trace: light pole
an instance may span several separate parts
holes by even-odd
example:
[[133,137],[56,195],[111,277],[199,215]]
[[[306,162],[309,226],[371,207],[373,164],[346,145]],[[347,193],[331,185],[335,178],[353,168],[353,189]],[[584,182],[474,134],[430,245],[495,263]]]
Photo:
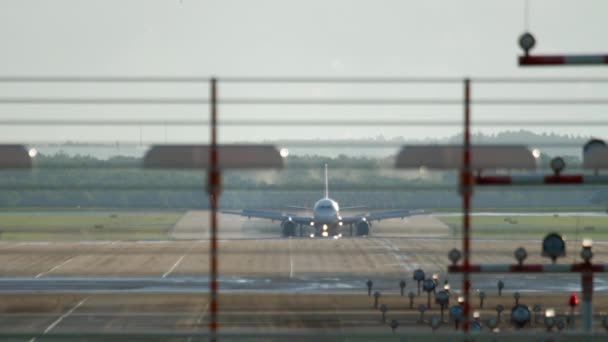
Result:
[[442,323],[444,320],[444,310],[447,305],[449,305],[449,294],[445,291],[439,291],[436,295],[436,303],[440,305],[441,319]]
[[425,278],[425,274],[423,270],[422,269],[418,269],[414,271],[413,276],[413,278],[416,282],[417,280],[418,291],[418,295],[420,295],[421,291],[421,284],[424,280]]
[[431,309],[431,293],[434,292],[435,288],[435,283],[434,281],[430,279],[426,279],[423,283],[423,288],[426,293],[427,291],[427,308],[430,309]]

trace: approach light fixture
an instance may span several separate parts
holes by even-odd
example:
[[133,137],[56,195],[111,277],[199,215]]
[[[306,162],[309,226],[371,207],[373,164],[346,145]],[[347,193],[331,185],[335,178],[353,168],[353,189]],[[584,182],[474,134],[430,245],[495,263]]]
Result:
[[542,256],[546,256],[552,259],[553,264],[558,257],[562,257],[566,255],[565,243],[563,239],[560,234],[554,233],[550,233],[543,239],[542,246]]
[[521,266],[527,257],[527,252],[524,247],[520,247],[516,249],[514,253],[514,256],[520,266]]
[[314,221],[311,221],[310,224],[310,226],[314,226],[315,225]]
[[430,310],[431,306],[431,293],[436,291],[435,290],[436,285],[435,282],[431,279],[427,279],[423,281],[423,290],[428,293],[427,306]]
[[428,292],[432,292],[435,288],[436,287],[435,282],[431,279],[425,279],[423,283],[423,287],[424,291]]
[[585,263],[589,263],[591,260],[593,256],[592,247],[592,240],[590,239],[584,239],[582,243],[582,245],[581,256]]
[[529,323],[531,318],[531,314],[529,310],[525,305],[518,304],[512,309],[511,314],[511,319],[512,323],[517,327],[515,328],[522,328]]
[[457,249],[455,248],[449,251],[451,252],[448,253],[448,257],[454,266],[455,265],[458,263],[462,256],[462,253]]
[[535,147],[532,151],[532,154],[535,159],[536,159],[540,158],[541,154],[541,153],[540,149],[536,148]]
[[526,32],[520,36],[519,41],[519,46],[524,50],[524,54],[527,56],[529,55],[529,51],[534,47],[536,42],[534,37],[531,33],[527,32]]
[[418,288],[418,294],[420,294],[421,286],[421,282],[424,281],[425,277],[425,274],[423,270],[421,269],[416,269],[413,273],[413,278],[416,282],[417,280]]
[[311,237],[309,238],[314,238],[315,236],[314,232],[313,234],[312,232],[309,236]]
[[328,236],[328,232],[326,231],[325,230],[322,234],[323,237],[327,237]]
[[436,295],[435,297],[436,303],[442,306],[444,306],[448,304],[449,302],[449,294],[445,291],[439,291]]
[[520,293],[517,290],[513,295],[515,300],[515,304],[518,305],[519,305],[519,301],[521,297]]
[[565,161],[560,157],[556,157],[550,160],[550,166],[556,176],[559,176],[561,172],[565,169],[566,165]]
[[463,307],[460,305],[452,305],[449,310],[449,314],[450,318],[454,321],[455,325],[455,329],[458,329],[459,322],[460,322],[463,316]]
[[289,150],[286,148],[281,148],[279,152],[279,153],[281,157],[285,158],[289,156]]
[[488,327],[492,330],[493,330],[497,327],[498,323],[497,319],[493,318],[489,319],[488,319],[486,323]]
[[565,330],[566,324],[563,320],[559,319],[561,320],[557,320],[556,325],[558,329],[561,332],[564,328]]
[[545,310],[545,316],[544,323],[548,333],[549,332],[550,332],[555,325],[555,310],[551,308],[549,308]]
[[37,156],[38,152],[36,148],[31,148],[28,150],[28,154],[30,158],[35,158]]

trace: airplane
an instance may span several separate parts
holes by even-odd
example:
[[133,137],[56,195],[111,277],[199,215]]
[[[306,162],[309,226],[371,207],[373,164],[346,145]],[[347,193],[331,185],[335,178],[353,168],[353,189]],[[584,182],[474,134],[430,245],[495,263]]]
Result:
[[[294,206],[288,206],[294,208],[312,210],[312,217],[285,213],[256,210],[245,209],[241,211],[221,211],[222,213],[256,218],[267,219],[274,221],[280,221],[281,232],[284,237],[291,237],[296,236],[296,231],[299,227],[299,237],[304,236],[304,230],[307,230],[309,238],[322,237],[339,238],[343,236],[342,230],[345,226],[349,226],[349,233],[352,237],[354,232],[358,236],[369,236],[372,225],[372,221],[379,221],[384,219],[397,218],[402,218],[415,215],[425,214],[423,210],[398,210],[368,213],[346,217],[340,216],[340,205],[334,200],[329,198],[328,181],[328,171],[327,164],[325,164],[325,196],[314,204],[313,208]],[[344,207],[341,209],[350,209],[361,208],[362,206]]]

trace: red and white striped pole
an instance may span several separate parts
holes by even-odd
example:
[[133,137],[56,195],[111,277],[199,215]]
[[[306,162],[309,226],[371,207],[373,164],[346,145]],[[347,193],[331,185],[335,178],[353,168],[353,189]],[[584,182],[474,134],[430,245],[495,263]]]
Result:
[[528,32],[526,32],[519,37],[519,44],[524,52],[524,56],[519,56],[518,61],[520,66],[557,66],[580,65],[603,65],[608,64],[608,55],[604,54],[580,55],[540,55],[530,56],[530,50],[534,48],[536,41],[533,35]]
[[608,184],[608,176],[604,175],[588,175],[575,174],[571,175],[509,175],[503,176],[499,175],[493,176],[479,176],[475,177],[475,184],[481,186],[530,185],[569,185],[592,184]]
[[210,84],[211,145],[208,178],[208,189],[211,213],[210,220],[210,269],[209,318],[209,327],[210,341],[216,341],[217,337],[218,324],[217,320],[218,306],[218,285],[217,281],[218,277],[217,227],[218,198],[220,190],[220,174],[218,162],[217,133],[217,80],[212,77]]
[[519,56],[519,66],[548,66],[571,65],[603,65],[608,64],[608,55],[543,55],[531,56]]
[[[589,264],[584,263],[580,264],[529,264],[525,265],[513,264],[494,264],[470,265],[468,271],[471,273],[575,273],[582,272],[599,273],[608,272],[608,264]],[[464,265],[452,265],[448,267],[448,272],[453,273],[464,273],[465,269]]]

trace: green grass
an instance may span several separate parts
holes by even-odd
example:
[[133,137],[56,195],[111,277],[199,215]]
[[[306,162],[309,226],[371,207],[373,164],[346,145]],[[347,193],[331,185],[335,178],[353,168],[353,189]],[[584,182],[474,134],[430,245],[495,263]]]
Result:
[[[502,238],[525,239],[541,239],[549,233],[554,232],[560,233],[565,239],[576,240],[583,238],[591,238],[597,240],[608,240],[608,217],[578,216],[511,216],[506,214],[498,216],[475,216],[471,218],[472,226],[472,234],[473,238]],[[456,236],[460,235],[461,231],[462,221],[461,217],[437,217],[442,221],[448,225]]]
[[34,212],[30,213],[18,212],[16,213],[0,213],[0,240],[7,241],[67,241],[90,240],[159,240],[168,238],[167,234],[170,229],[184,213],[176,212],[105,212],[101,213],[93,212]]

